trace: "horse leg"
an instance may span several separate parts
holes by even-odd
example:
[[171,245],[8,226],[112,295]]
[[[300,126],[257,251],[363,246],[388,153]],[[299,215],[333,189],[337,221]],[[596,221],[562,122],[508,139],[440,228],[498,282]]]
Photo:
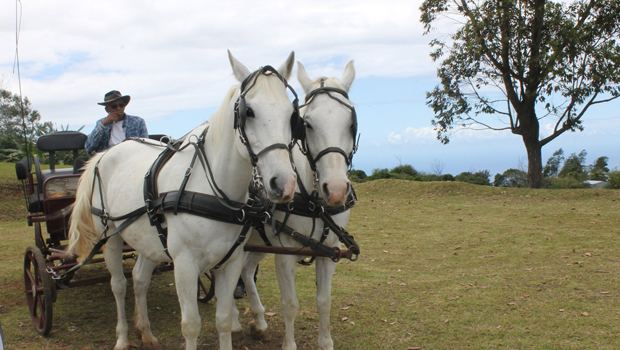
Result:
[[332,277],[336,268],[336,263],[327,258],[316,258],[316,265],[317,292],[316,303],[319,316],[319,338],[318,342],[320,350],[333,350],[333,342],[330,331],[331,292]]
[[294,277],[295,279],[295,267],[299,257],[292,255],[284,255],[276,254],[275,258],[276,270],[279,286],[281,293],[281,308],[285,326],[285,334],[282,347],[283,350],[296,350],[296,345],[294,337],[294,324],[295,318],[299,310],[299,301],[296,295]]
[[243,254],[238,254],[235,258],[231,258],[226,265],[214,271],[215,279],[217,281],[215,285],[215,294],[217,299],[216,308],[216,325],[219,334],[220,350],[232,350],[232,338],[231,333],[233,324],[234,308],[234,303],[233,292],[238,281],[242,267],[243,261]]
[[263,339],[267,330],[268,326],[265,320],[265,309],[261,302],[254,279],[255,272],[259,262],[266,257],[267,253],[256,253],[250,252],[245,254],[244,266],[241,275],[245,285],[247,295],[249,299],[251,310],[253,314],[254,321],[251,326],[250,332],[253,338],[258,340]]
[[117,324],[116,329],[117,341],[114,350],[125,350],[129,349],[131,345],[128,336],[128,326],[125,311],[125,302],[127,282],[126,278],[124,274],[122,256],[123,238],[119,235],[111,236],[105,246],[104,253],[104,257],[107,268],[111,275],[111,288],[115,298],[117,307]]
[[198,308],[197,299],[197,282],[200,272],[190,253],[186,254],[176,254],[174,257],[175,270],[174,270],[177,294],[180,305],[182,320],[181,324],[182,328],[182,333],[185,339],[186,345],[186,350],[195,350],[197,347],[197,340],[201,326],[201,319]]
[[162,348],[157,339],[153,335],[151,331],[148,315],[147,300],[147,294],[151,281],[152,273],[157,264],[157,262],[145,258],[144,255],[139,255],[138,259],[134,267],[132,276],[135,296],[135,327],[137,335],[141,340],[143,345],[141,349],[148,350],[160,350]]

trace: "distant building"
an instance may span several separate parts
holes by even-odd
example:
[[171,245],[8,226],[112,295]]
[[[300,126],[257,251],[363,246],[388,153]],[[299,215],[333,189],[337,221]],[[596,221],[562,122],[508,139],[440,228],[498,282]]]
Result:
[[583,182],[587,184],[588,184],[590,188],[601,189],[606,187],[607,183],[606,181],[592,180],[587,180]]

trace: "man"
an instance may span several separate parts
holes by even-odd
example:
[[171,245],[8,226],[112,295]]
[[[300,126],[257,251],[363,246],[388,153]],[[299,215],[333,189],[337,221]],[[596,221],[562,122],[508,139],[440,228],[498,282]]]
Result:
[[105,106],[105,109],[108,114],[105,118],[98,120],[95,127],[85,142],[85,147],[88,153],[103,151],[123,141],[129,137],[139,137],[148,138],[148,131],[145,122],[142,118],[135,116],[127,115],[124,110],[131,97],[127,95],[123,96],[119,91],[113,90],[104,95],[104,102],[98,103],[100,105]]

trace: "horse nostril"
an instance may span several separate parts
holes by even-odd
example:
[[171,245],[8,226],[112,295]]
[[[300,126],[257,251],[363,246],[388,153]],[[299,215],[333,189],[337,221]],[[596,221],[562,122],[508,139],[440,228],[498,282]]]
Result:
[[282,196],[284,192],[283,188],[279,187],[278,182],[278,178],[276,177],[272,177],[269,182],[270,190],[270,191],[274,197],[273,199],[281,199]]
[[322,185],[322,189],[324,193],[324,196],[325,194],[328,198],[329,196],[329,189],[327,183],[325,183]]

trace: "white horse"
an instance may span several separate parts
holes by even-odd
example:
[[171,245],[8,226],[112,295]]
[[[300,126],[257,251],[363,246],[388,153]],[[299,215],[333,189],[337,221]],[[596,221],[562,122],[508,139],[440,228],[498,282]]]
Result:
[[[252,73],[228,52],[235,78],[243,83],[230,89],[220,107],[211,117],[210,121],[196,128],[185,137],[183,145],[190,145],[181,151],[176,152],[160,171],[155,183],[160,194],[173,191],[214,195],[228,206],[247,203],[249,183],[264,178],[264,191],[270,200],[278,203],[290,201],[294,194],[296,175],[293,171],[288,148],[292,138],[291,117],[295,110],[288,96],[286,78],[290,77],[294,63],[293,52],[277,71],[269,66]],[[131,347],[125,313],[126,278],[123,273],[121,251],[124,241],[140,253],[133,271],[133,282],[135,294],[135,327],[144,349],[161,349],[158,341],[151,333],[147,310],[146,297],[153,270],[159,262],[174,261],[175,282],[182,315],[182,332],[188,349],[196,349],[201,322],[197,304],[197,281],[200,274],[221,264],[214,272],[218,282],[215,288],[217,299],[216,323],[219,334],[220,349],[232,350],[231,332],[233,307],[233,291],[243,264],[242,247],[246,240],[239,236],[243,226],[180,211],[176,214],[165,210],[163,224],[167,229],[168,256],[165,251],[157,229],[149,223],[148,215],[143,215],[119,233],[108,238],[104,253],[105,260],[111,275],[111,286],[116,300],[118,317],[116,350],[125,350]],[[145,205],[143,189],[146,174],[162,149],[143,141],[126,141],[104,153],[97,154],[88,164],[79,184],[70,230],[70,251],[83,260],[104,230],[101,218],[91,214],[91,207],[102,209],[109,215],[117,218]],[[123,220],[109,221],[108,234],[123,224]],[[235,207],[230,209],[240,221],[246,215]],[[238,240],[240,244],[236,250],[231,249]],[[205,151],[202,158],[199,153],[200,148]],[[187,181],[182,191],[184,177]],[[229,258],[222,263],[228,252]],[[204,142],[199,142],[202,134]],[[239,113],[235,114],[237,104]]]
[[[298,62],[298,79],[306,94],[306,105],[302,108],[306,137],[307,157],[297,148],[293,154],[299,178],[304,188],[309,192],[315,189],[325,205],[333,207],[344,206],[351,188],[347,175],[349,163],[356,148],[357,120],[353,107],[347,96],[355,77],[354,65],[352,60],[346,67],[342,79],[320,77],[313,80],[309,77],[303,65]],[[294,338],[294,320],[299,310],[299,302],[296,296],[294,278],[296,264],[300,256],[276,254],[275,259],[277,276],[281,293],[281,310],[285,325],[285,333],[282,348],[286,350],[292,350],[297,348]],[[330,331],[331,288],[332,276],[337,265],[329,258],[319,256],[316,260],[317,294],[316,303],[319,315],[319,348],[323,350],[334,349]],[[257,265],[266,255],[265,253],[247,252],[241,276],[245,284],[254,318],[251,331],[255,337],[261,337],[268,327],[264,317],[265,310],[259,298],[253,277]],[[319,219],[295,215],[290,215],[286,224],[301,233],[319,240],[324,228],[323,222]],[[276,238],[267,231],[267,237],[274,246],[301,247],[299,243],[281,232]],[[350,211],[346,211],[333,216],[334,221],[343,228],[348,222]],[[331,230],[323,244],[332,247],[341,247],[338,237]],[[263,244],[262,239],[254,232],[248,244]],[[233,332],[241,331],[241,326],[238,321],[238,312],[236,312]],[[278,220],[283,220],[284,213],[276,212]],[[316,171],[312,169],[311,163],[316,163]]]

